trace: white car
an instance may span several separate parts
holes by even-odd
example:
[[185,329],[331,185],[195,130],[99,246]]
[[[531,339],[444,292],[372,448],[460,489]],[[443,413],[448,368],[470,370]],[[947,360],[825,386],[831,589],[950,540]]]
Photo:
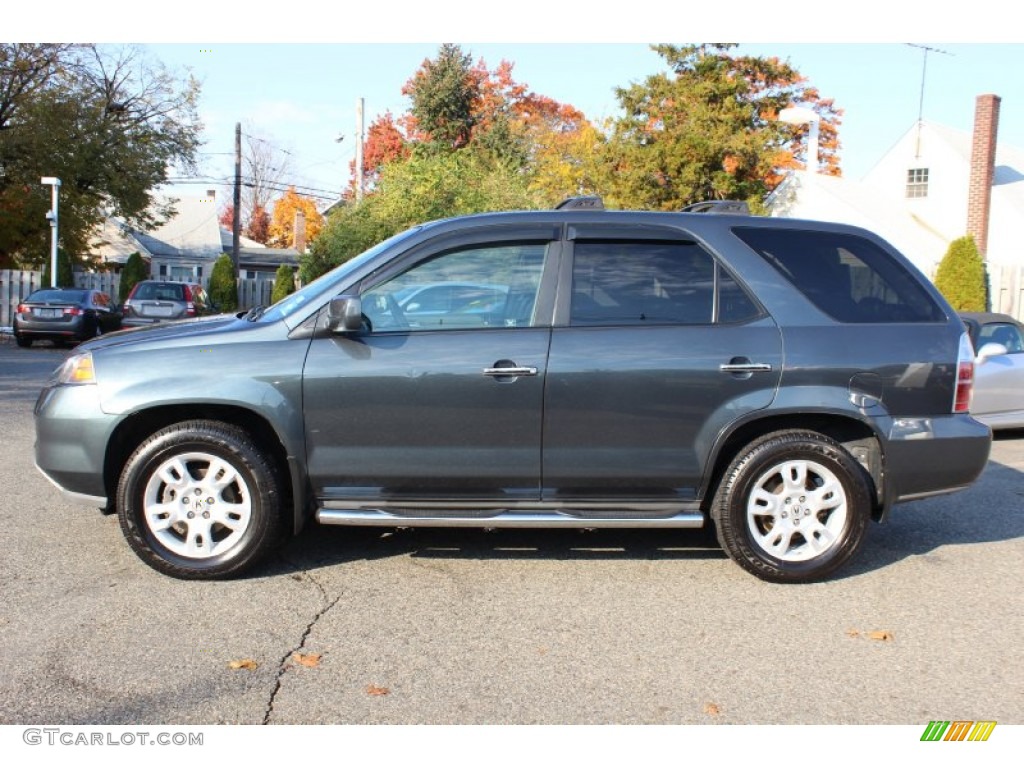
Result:
[[971,414],[994,430],[1024,428],[1024,325],[1009,315],[993,313],[962,313],[961,317],[966,325],[976,352],[975,380]]

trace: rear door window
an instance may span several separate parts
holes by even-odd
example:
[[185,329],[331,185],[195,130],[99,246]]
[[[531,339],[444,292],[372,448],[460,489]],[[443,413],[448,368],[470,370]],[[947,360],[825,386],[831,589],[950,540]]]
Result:
[[778,228],[752,228],[740,227],[733,230],[736,235],[777,270],[822,312],[843,323],[888,323],[943,322],[947,317],[922,285],[918,278],[876,244],[865,238],[851,234]]
[[732,276],[727,273],[707,251],[694,242],[628,241],[576,241],[574,248],[570,325],[576,326],[657,325],[693,325],[742,322],[759,316],[760,311]]

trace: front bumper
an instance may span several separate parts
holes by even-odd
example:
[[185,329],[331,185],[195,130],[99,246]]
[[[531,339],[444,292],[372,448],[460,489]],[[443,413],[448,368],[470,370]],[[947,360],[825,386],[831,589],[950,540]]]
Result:
[[34,410],[36,431],[35,460],[37,468],[70,499],[106,508],[108,501],[108,495],[104,479],[104,464],[109,437],[117,423],[117,417],[104,413],[100,406],[98,391],[96,385],[57,385],[42,389]]

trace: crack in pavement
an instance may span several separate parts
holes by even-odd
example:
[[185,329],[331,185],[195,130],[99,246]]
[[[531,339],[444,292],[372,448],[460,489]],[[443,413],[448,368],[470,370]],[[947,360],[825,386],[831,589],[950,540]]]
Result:
[[[302,651],[315,626],[323,616],[327,614],[342,599],[340,594],[331,601],[325,588],[311,573],[301,570],[302,577],[309,580],[319,591],[323,600],[326,604],[313,618],[307,625],[300,638],[298,645],[285,653],[279,661],[275,682],[266,707],[262,724],[268,726],[272,717],[276,698],[282,686],[284,674],[291,667],[286,663],[293,655]],[[295,563],[288,563],[300,569]]]

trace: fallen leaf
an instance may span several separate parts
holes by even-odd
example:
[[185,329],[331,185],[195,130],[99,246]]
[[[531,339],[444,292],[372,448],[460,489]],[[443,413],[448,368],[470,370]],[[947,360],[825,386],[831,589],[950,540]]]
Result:
[[846,631],[847,636],[852,637],[857,637],[861,634],[860,633],[857,629],[853,629],[851,628]]
[[539,655],[544,655],[546,654],[548,649],[545,647],[540,647],[537,651]]
[[890,641],[893,639],[893,635],[887,631],[873,631],[868,633],[868,637],[873,640],[886,641]]
[[248,659],[233,660],[228,663],[229,668],[235,670],[239,669],[254,670],[258,669],[258,664],[255,660],[247,658]]
[[709,715],[716,716],[720,715],[720,709],[718,705],[714,703],[708,703],[704,704],[704,713]]
[[316,653],[303,654],[295,652],[292,656],[293,661],[305,667],[312,668],[319,666],[322,654]]
[[390,690],[387,688],[374,685],[371,684],[366,687],[366,694],[373,696],[383,696],[389,694]]

